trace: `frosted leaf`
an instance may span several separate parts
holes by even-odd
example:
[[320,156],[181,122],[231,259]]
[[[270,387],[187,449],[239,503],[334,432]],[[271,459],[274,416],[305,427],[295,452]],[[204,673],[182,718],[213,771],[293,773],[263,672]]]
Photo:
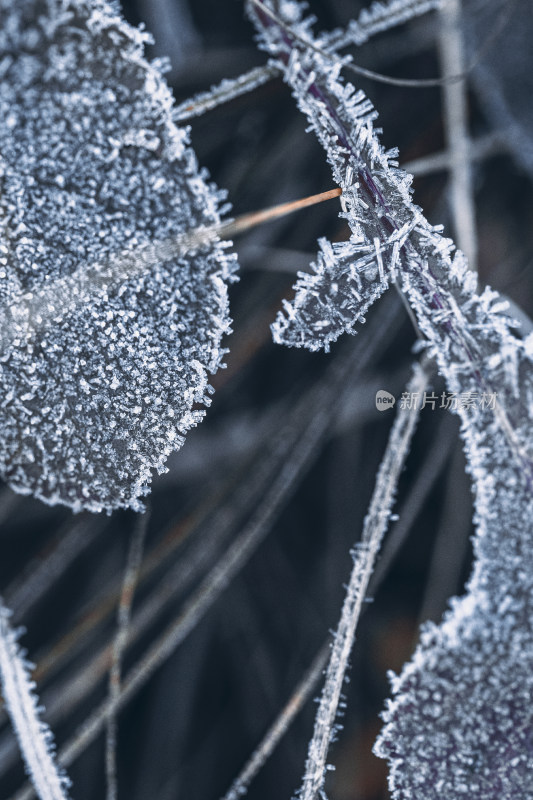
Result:
[[99,0],[0,0],[0,154],[0,309],[1,473],[15,490],[78,509],[142,508],[138,498],[147,492],[153,467],[162,472],[167,455],[182,444],[183,434],[202,417],[193,407],[206,401],[207,373],[217,370],[225,352],[219,343],[229,324],[225,282],[232,277],[234,262],[222,243],[210,240],[199,244],[194,252],[142,260],[154,243],[172,241],[186,230],[218,223],[219,193],[206,183],[185,136],[171,121],[172,97],[157,68],[142,57],[147,36],[123,23],[113,6]]
[[282,2],[276,4],[276,15],[256,1],[249,8],[267,49],[279,62],[301,108],[326,151],[338,185],[355,187],[346,204],[346,218],[355,237],[369,245],[378,242],[382,253],[397,246],[393,270],[414,311],[419,326],[451,392],[475,399],[475,403],[458,404],[468,463],[476,494],[475,567],[464,598],[454,602],[442,626],[427,628],[414,658],[393,685],[395,696],[385,715],[386,724],[376,751],[390,760],[392,797],[454,800],[466,793],[478,800],[530,797],[533,780],[533,556],[531,541],[533,514],[533,372],[531,339],[521,340],[514,336],[500,296],[488,289],[478,296],[475,278],[461,253],[453,254],[453,243],[428,223],[410,198],[410,180],[385,153],[373,128],[375,113],[367,98],[339,78],[340,62],[335,63],[329,54],[316,51],[319,41],[311,36],[309,23],[300,15],[289,29]]
[[[533,617],[533,558],[531,546],[531,523],[533,519],[532,485],[528,467],[532,451],[531,421],[532,363],[526,347],[518,343],[510,354],[511,340],[502,341],[502,358],[490,359],[495,383],[502,381],[494,414],[480,396],[478,400],[485,409],[462,411],[468,463],[476,489],[476,537],[474,541],[475,566],[464,597],[454,601],[441,626],[427,625],[412,661],[393,682],[394,697],[383,716],[386,724],[376,745],[376,753],[390,761],[390,785],[394,798],[409,798],[415,790],[428,800],[453,800],[465,791],[478,800],[528,798],[533,781],[533,639],[531,621]],[[458,368],[456,386],[464,385]]]
[[389,285],[385,276],[381,251],[377,247],[378,259],[375,246],[368,246],[363,242],[352,241],[332,244],[322,238],[317,263],[311,265],[314,273],[300,273],[296,287],[296,296],[292,304],[285,303],[285,313],[280,313],[272,327],[274,342],[291,346],[304,346],[311,350],[329,349],[329,344],[345,332],[355,333],[355,324],[364,321],[364,313]]

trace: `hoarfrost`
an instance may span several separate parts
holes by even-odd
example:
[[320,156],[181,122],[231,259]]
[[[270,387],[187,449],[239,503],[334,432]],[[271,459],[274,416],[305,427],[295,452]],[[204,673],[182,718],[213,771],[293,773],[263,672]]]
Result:
[[296,288],[297,294],[292,304],[286,304],[285,314],[280,313],[272,327],[274,342],[295,346],[304,346],[311,350],[329,349],[329,343],[345,332],[353,332],[355,325],[364,320],[364,312],[382,293],[388,285],[384,275],[381,281],[376,281],[378,266],[375,248],[367,245],[364,240],[333,244],[322,238],[316,265],[312,265],[315,274],[300,273]]
[[[442,0],[389,0],[385,3],[375,1],[369,9],[363,9],[358,19],[351,21],[347,29],[337,29],[325,35],[321,40],[321,46],[328,50],[338,50],[349,45],[361,45],[377,34],[394,26],[400,25],[415,17],[440,7]],[[190,119],[257,88],[281,72],[276,64],[271,62],[251,70],[232,79],[224,79],[209,90],[201,92],[194,97],[182,102],[176,109],[174,119],[179,122]],[[289,21],[289,3],[284,4],[285,21]],[[294,10],[297,21],[299,11],[297,5]],[[167,0],[158,0],[159,3]]]
[[28,773],[40,800],[67,800],[70,781],[64,772],[56,767],[55,744],[51,730],[40,717],[41,709],[34,691],[35,685],[31,677],[32,665],[26,661],[25,654],[19,647],[18,640],[20,632],[13,631],[9,621],[10,613],[0,597],[0,677],[3,698],[13,726]]
[[218,224],[221,194],[204,180],[184,133],[171,122],[173,99],[158,69],[143,58],[143,46],[149,36],[124,24],[113,5],[100,0],[0,0],[0,274],[0,370],[1,412],[0,471],[15,490],[79,509],[143,508],[139,498],[147,493],[153,467],[163,472],[166,456],[183,442],[183,434],[202,417],[192,406],[204,403],[209,390],[206,373],[217,370],[226,351],[219,344],[229,329],[226,284],[235,270],[234,258],[215,237],[197,242],[193,252],[167,250],[161,255],[153,243],[175,241],[184,231]]
[[[477,403],[458,404],[469,469],[474,483],[476,508],[475,566],[464,597],[454,601],[441,626],[426,626],[414,658],[393,681],[394,698],[383,715],[386,723],[377,745],[377,753],[391,762],[390,785],[395,800],[424,796],[424,800],[453,800],[465,793],[480,800],[530,797],[533,781],[533,551],[530,540],[533,517],[533,373],[531,339],[520,340],[513,334],[500,297],[488,289],[479,296],[463,255],[429,223],[410,199],[410,181],[383,149],[373,128],[375,113],[366,96],[343,83],[339,75],[342,62],[319,50],[320,39],[314,39],[302,13],[285,17],[283,2],[276,4],[276,14],[268,4],[252,0],[249,7],[266,49],[282,68],[298,102],[327,153],[338,186],[355,185],[346,199],[346,217],[356,240],[383,258],[383,272],[376,268],[374,286],[378,291],[395,277],[410,301],[430,354],[434,356],[451,392],[467,395]],[[281,340],[315,349],[319,344],[307,311],[318,306],[325,331],[351,330],[360,308],[353,302],[340,326],[337,299],[344,301],[346,292],[337,293],[328,281],[349,283],[349,261],[322,259],[318,277],[300,277],[295,302],[275,324]],[[370,285],[361,292],[364,304],[372,301]]]
[[376,0],[370,6],[362,10],[357,20],[352,20],[346,30],[340,29],[326,35],[323,40],[333,49],[339,49],[350,44],[362,45],[378,33],[405,23],[413,18],[439,8],[442,4],[442,0],[389,0],[382,2]]

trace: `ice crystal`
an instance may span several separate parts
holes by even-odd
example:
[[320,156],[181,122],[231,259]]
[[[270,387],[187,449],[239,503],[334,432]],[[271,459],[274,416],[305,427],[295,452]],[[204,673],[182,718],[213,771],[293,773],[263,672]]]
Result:
[[144,60],[143,48],[147,35],[124,24],[114,5],[98,0],[0,0],[0,372],[1,410],[0,471],[14,489],[46,500],[95,511],[125,506],[141,509],[140,497],[147,492],[153,467],[162,472],[167,455],[181,445],[184,433],[202,417],[195,404],[208,404],[207,373],[217,370],[225,352],[219,343],[229,327],[225,282],[233,276],[234,262],[223,244],[212,239],[197,244],[194,252],[169,252],[159,260],[156,242],[172,242],[187,230],[218,224],[220,195],[204,178],[188,145],[186,134],[172,124],[172,98],[157,66]]
[[[342,63],[319,49],[319,40],[312,37],[309,23],[291,2],[286,16],[283,2],[276,4],[277,12],[257,0],[249,8],[268,52],[277,60],[300,106],[325,149],[337,182],[343,189],[347,220],[357,241],[381,254],[383,269],[375,271],[380,290],[395,277],[408,298],[428,345],[451,392],[467,394],[477,402],[458,406],[476,501],[475,567],[463,599],[454,601],[442,625],[427,627],[412,662],[393,683],[394,699],[389,705],[377,751],[391,762],[390,785],[396,800],[417,797],[455,799],[465,793],[480,799],[530,797],[533,778],[533,554],[531,543],[533,512],[533,337],[522,340],[514,336],[500,296],[488,289],[478,296],[475,277],[468,271],[464,257],[426,220],[410,198],[410,180],[383,150],[373,127],[375,113],[368,100],[339,77]],[[276,322],[284,341],[316,349],[317,341],[307,310],[317,306],[316,278],[300,278],[295,301],[286,318]],[[360,306],[351,304],[352,319],[338,325],[337,295],[326,285],[330,276],[338,284],[341,267],[330,259],[320,277],[320,319],[334,331],[351,330]],[[370,304],[373,290],[368,286],[359,302]]]

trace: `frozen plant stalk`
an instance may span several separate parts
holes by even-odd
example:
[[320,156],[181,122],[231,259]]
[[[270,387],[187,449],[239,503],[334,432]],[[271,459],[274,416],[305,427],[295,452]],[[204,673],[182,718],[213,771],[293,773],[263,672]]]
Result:
[[[533,338],[519,340],[511,331],[504,301],[488,288],[478,296],[475,276],[468,272],[464,256],[428,222],[411,200],[410,177],[397,168],[394,154],[384,152],[372,124],[377,114],[365,96],[339,77],[343,62],[322,51],[300,4],[283,0],[275,6],[252,0],[248,5],[264,47],[283,71],[297,101],[327,153],[336,182],[343,190],[346,218],[352,231],[352,241],[320,258],[313,277],[299,276],[294,302],[278,317],[273,333],[279,342],[317,349],[350,330],[375,298],[395,280],[405,293],[449,390],[467,398],[458,410],[475,492],[475,566],[464,597],[454,600],[441,626],[426,626],[413,660],[393,682],[394,697],[385,714],[386,724],[377,744],[377,753],[390,761],[390,787],[395,799],[454,800],[466,793],[479,800],[530,797],[533,780],[533,555],[531,532],[533,520]],[[340,259],[349,247],[356,248],[353,261]]]
[[[398,481],[406,459],[418,418],[418,410],[398,408],[384,456],[379,468],[369,509],[365,518],[361,539],[352,552],[354,563],[347,587],[340,620],[335,633],[323,688],[316,716],[313,736],[309,745],[305,772],[299,797],[303,800],[312,800],[323,791],[329,746],[336,731],[335,723],[351,651],[355,640],[355,633],[372,573],[388,523],[396,493]],[[428,384],[428,374],[417,364],[407,388],[410,392],[421,393]]]
[[27,771],[30,776],[37,794],[40,800],[67,800],[66,789],[70,781],[55,765],[52,734],[46,724],[39,719],[37,700],[33,690],[34,685],[29,675],[29,667],[18,647],[17,636],[9,624],[9,612],[0,599],[0,676],[3,697],[25,761]]

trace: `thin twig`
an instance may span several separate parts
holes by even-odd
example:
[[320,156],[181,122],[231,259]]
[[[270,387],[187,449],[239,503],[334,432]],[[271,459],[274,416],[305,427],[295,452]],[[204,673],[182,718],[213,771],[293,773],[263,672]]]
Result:
[[14,338],[20,337],[22,331],[29,340],[53,319],[55,323],[85,302],[90,302],[101,292],[106,293],[112,287],[117,287],[134,276],[145,273],[155,266],[183,256],[209,246],[219,239],[228,239],[253,227],[339,196],[342,192],[337,188],[331,190],[255,212],[210,226],[203,226],[181,233],[170,239],[148,241],[134,249],[130,247],[110,255],[105,263],[85,264],[70,275],[49,281],[44,285],[13,299],[9,306],[0,308],[0,351],[9,348]]
[[[128,641],[132,605],[143,557],[144,543],[149,520],[149,509],[136,519],[132,533],[118,609],[117,619],[118,627],[112,650],[112,660],[109,676],[109,709],[117,708],[121,682],[121,660]],[[118,795],[116,768],[117,722],[115,714],[110,710],[107,721],[106,750],[106,766],[107,800],[116,800]]]
[[[444,118],[447,144],[450,156],[450,180],[452,216],[457,245],[467,256],[469,266],[473,271],[477,271],[477,244],[474,196],[472,183],[467,114],[467,105],[466,92],[464,83],[447,82],[443,86],[443,98]],[[463,71],[465,62],[461,23],[461,0],[445,0],[439,12],[441,20],[439,39],[439,49],[443,75],[448,78],[456,70]]]
[[263,211],[255,212],[243,215],[231,222],[226,223],[218,228],[218,235],[222,238],[230,238],[260,224],[271,221],[304,208],[332,199],[339,197],[342,193],[340,187],[320,193],[302,199],[281,204]]
[[201,115],[227,102],[256,89],[279,75],[279,70],[273,65],[268,63],[252,69],[234,79],[225,79],[209,90],[198,94],[194,97],[186,100],[179,104],[173,113],[174,120],[179,123],[184,122]]

